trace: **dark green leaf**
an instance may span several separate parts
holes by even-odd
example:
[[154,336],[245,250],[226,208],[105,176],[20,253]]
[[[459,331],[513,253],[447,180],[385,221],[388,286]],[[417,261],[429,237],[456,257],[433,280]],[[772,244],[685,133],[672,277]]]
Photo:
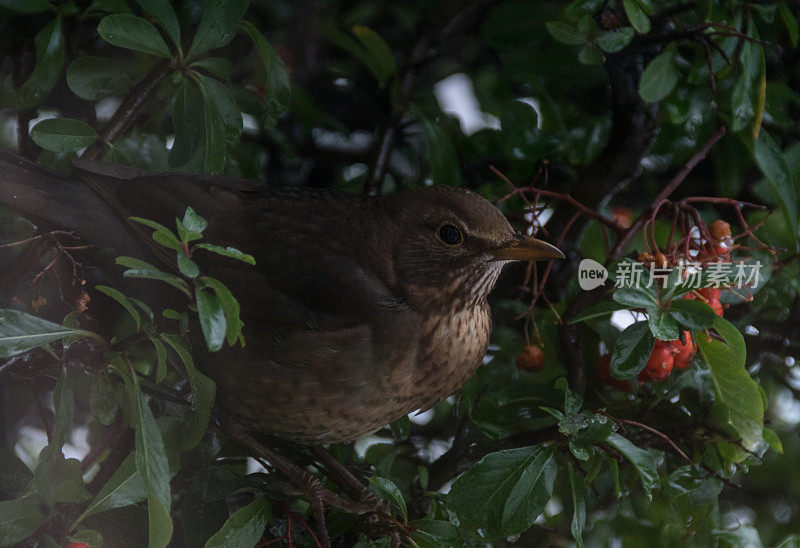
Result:
[[702,330],[711,327],[714,322],[716,315],[711,307],[704,303],[697,300],[689,299],[674,299],[670,304],[669,311],[673,318],[685,328],[692,330]]
[[168,545],[172,535],[173,529],[172,521],[168,507],[165,507],[161,500],[151,492],[148,496],[147,500],[148,514],[148,548],[164,548]]
[[760,46],[749,41],[743,41],[740,59],[742,71],[731,96],[732,110],[733,117],[731,127],[735,133],[747,127],[756,115],[756,83],[761,72],[762,58]]
[[634,308],[648,308],[659,305],[657,299],[653,294],[646,290],[633,287],[623,287],[616,290],[612,296],[613,300],[629,307]]
[[590,44],[587,44],[581,48],[578,54],[578,58],[581,63],[588,65],[601,65],[605,60],[605,56],[601,50],[595,46]]
[[396,74],[397,70],[393,52],[380,35],[373,30],[365,26],[356,25],[352,28],[352,32],[364,48],[360,57],[381,85],[384,85],[390,78]]
[[239,317],[240,307],[238,302],[227,287],[218,280],[208,277],[203,277],[199,280],[206,287],[210,288],[214,291],[222,309],[225,317],[226,325],[226,339],[229,345],[233,345],[236,341],[240,339],[241,329],[243,323]]
[[130,453],[115,472],[103,486],[82,514],[75,522],[73,527],[89,515],[139,503],[147,498],[147,490],[137,470],[134,454]]
[[203,70],[221,79],[226,81],[230,80],[233,70],[233,65],[230,60],[223,57],[209,57],[195,62],[191,65],[194,70]]
[[50,118],[37,123],[32,129],[30,135],[33,141],[44,149],[59,152],[66,152],[81,149],[93,143],[98,137],[93,128],[82,121],[68,118]]
[[255,266],[255,261],[254,257],[248,254],[244,253],[237,249],[232,247],[225,247],[204,243],[200,243],[194,247],[198,249],[204,249],[218,254],[227,257],[233,258],[247,263]]
[[184,79],[181,83],[176,94],[174,108],[172,113],[175,138],[173,146],[170,150],[168,157],[169,165],[173,167],[189,166],[193,168],[201,151],[203,132],[202,117],[198,115],[202,109],[202,97],[196,85],[190,79]]
[[680,72],[675,62],[675,51],[670,49],[660,54],[656,57],[648,64],[643,73],[639,85],[639,91],[640,95],[645,101],[652,102],[656,102],[665,98],[674,88],[680,77]]
[[651,27],[650,21],[647,15],[636,0],[623,0],[623,6],[626,14],[631,24],[639,33],[644,34],[650,31]]
[[178,289],[187,295],[190,295],[188,287],[182,278],[160,270],[151,264],[131,257],[127,257],[123,256],[116,259],[116,263],[130,269],[123,272],[123,277],[130,277],[159,280],[167,283]]
[[461,186],[461,172],[457,153],[453,142],[442,128],[437,124],[429,119],[417,110],[417,115],[420,120],[427,139],[427,147],[431,173],[434,183],[438,185]]
[[178,268],[183,275],[189,278],[195,278],[200,274],[199,266],[182,252],[183,251],[178,251],[176,258]]
[[108,425],[112,423],[119,407],[119,393],[118,386],[106,372],[99,372],[92,377],[92,382],[89,402],[91,411],[95,418],[103,425]]
[[101,338],[97,335],[85,330],[68,328],[16,310],[0,309],[0,357],[9,357],[31,349],[68,336]]
[[248,22],[243,22],[242,27],[247,35],[252,40],[265,71],[266,79],[264,83],[265,89],[265,126],[272,127],[277,123],[278,117],[287,109],[290,99],[291,91],[289,79],[283,61],[270,44],[266,41],[257,28]]
[[573,26],[563,23],[555,21],[546,22],[546,28],[548,32],[553,38],[559,42],[570,45],[581,45],[585,43],[587,39],[586,34],[579,31]]
[[385,478],[378,476],[373,476],[369,478],[370,483],[374,485],[378,493],[383,499],[391,502],[400,509],[403,516],[403,521],[407,522],[408,519],[406,503],[402,493],[398,487],[391,481]]
[[165,31],[176,47],[180,50],[181,46],[180,33],[180,27],[175,13],[169,1],[164,0],[136,0],[144,11],[152,17]]
[[0,501],[0,546],[10,546],[29,537],[34,532],[44,523],[45,517],[39,509],[39,501],[35,494],[27,494],[14,500]]
[[66,58],[63,30],[60,17],[56,17],[37,33],[34,39],[36,54],[36,65],[31,75],[19,88],[6,92],[0,99],[0,106],[4,106],[19,110],[24,110],[34,107],[43,101],[54,87],[61,75],[61,71]]
[[568,469],[572,499],[573,515],[571,525],[571,532],[573,537],[576,541],[578,547],[583,546],[583,539],[582,535],[586,522],[586,508],[584,494],[585,487],[583,476],[575,472],[572,463],[568,463]]
[[230,516],[221,529],[206,542],[205,548],[237,548],[245,546],[255,546],[261,538],[271,515],[269,499],[262,497],[238,510]]
[[205,100],[210,101],[217,107],[223,123],[225,140],[228,144],[235,145],[241,137],[243,128],[242,114],[240,109],[232,98],[231,93],[228,86],[214,79],[198,73],[197,77],[200,84],[200,90]]
[[249,4],[249,0],[208,0],[204,12],[187,57],[187,61],[192,61],[197,59],[207,52],[225,45],[233,38],[236,28],[243,16]]
[[109,286],[97,285],[95,289],[113,299],[127,311],[134,321],[138,330],[141,324],[141,319],[137,310],[129,299],[119,291]]
[[795,180],[789,168],[783,153],[767,131],[761,131],[754,144],[753,155],[757,165],[767,179],[784,218],[788,226],[796,249],[798,248],[798,197],[800,193]]
[[155,241],[164,246],[170,249],[176,250],[182,248],[180,241],[176,238],[175,234],[163,225],[151,220],[135,216],[133,217],[129,217],[129,220],[146,225],[155,230],[152,236]]
[[671,314],[658,308],[652,308],[648,310],[648,321],[651,333],[657,340],[668,341],[678,339],[679,335],[678,324]]
[[798,21],[796,16],[792,12],[785,2],[780,2],[778,5],[778,10],[787,30],[792,46],[796,48],[798,45],[798,40],[800,36],[800,31],[798,27]]
[[83,484],[80,462],[76,459],[66,459],[60,449],[49,444],[40,452],[39,459],[34,475],[34,481],[38,492],[46,504],[51,508],[57,503],[76,503],[88,500],[90,496]]
[[214,352],[218,351],[222,346],[225,339],[226,331],[226,320],[224,312],[215,293],[204,291],[198,287],[195,292],[200,323],[209,351]]
[[662,457],[661,452],[653,449],[644,450],[638,447],[627,439],[617,433],[613,433],[607,438],[607,442],[619,451],[625,457],[631,462],[639,474],[643,486],[649,498],[652,498],[652,490],[657,486],[659,477],[658,472],[658,465]]
[[654,346],[654,338],[647,322],[641,321],[628,326],[617,339],[612,355],[610,368],[613,377],[624,380],[635,378],[644,367]]
[[116,46],[166,58],[170,58],[171,54],[168,47],[155,27],[145,19],[129,14],[111,14],[103,18],[98,25],[98,33],[106,41]]
[[154,337],[149,337],[149,339],[154,346],[156,351],[157,359],[156,374],[155,379],[156,383],[162,382],[166,377],[167,372],[166,363],[166,350],[161,340]]
[[104,57],[85,56],[75,60],[68,65],[66,73],[67,82],[71,90],[80,98],[91,101],[97,100],[109,95],[120,95],[126,93],[130,86],[131,82],[126,73],[121,69],[119,65]]
[[697,345],[703,358],[709,367],[714,388],[715,396],[714,402],[727,426],[741,438],[742,445],[748,450],[752,450],[761,442],[764,412],[764,407],[758,385],[750,376],[745,368],[746,349],[742,335],[732,324],[720,317],[716,317],[713,327],[723,338],[725,342],[699,335],[696,339]]
[[551,495],[556,470],[555,455],[551,448],[540,445],[500,451],[483,457],[476,465],[456,480],[447,496],[448,508],[455,512],[462,526],[474,531],[481,529],[488,538],[507,537],[527,530],[543,510]]
[[190,352],[184,342],[176,335],[162,333],[161,336],[176,352],[186,368],[188,378],[192,394],[192,402],[191,411],[186,422],[184,435],[182,439],[182,448],[185,452],[195,447],[202,440],[208,426],[211,410],[213,406],[216,389],[215,383],[209,378],[197,370]]
[[614,53],[619,51],[628,45],[633,38],[634,34],[634,30],[630,27],[623,27],[614,31],[604,31],[599,33],[595,40],[598,47],[607,53]]
[[783,454],[783,447],[780,438],[776,432],[769,428],[763,427],[762,434],[764,439],[773,450],[779,453]]
[[62,373],[56,383],[53,394],[54,415],[53,434],[52,446],[60,449],[71,437],[73,425],[74,403],[74,394],[66,368],[62,368]]
[[225,165],[226,149],[226,139],[225,126],[222,115],[216,103],[208,96],[204,95],[202,103],[204,147],[203,166],[203,172],[209,174],[222,174]]

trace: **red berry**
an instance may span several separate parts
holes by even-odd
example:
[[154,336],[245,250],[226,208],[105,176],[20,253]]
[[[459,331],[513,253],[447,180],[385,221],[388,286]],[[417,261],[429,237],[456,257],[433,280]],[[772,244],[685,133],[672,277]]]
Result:
[[610,371],[610,366],[611,356],[608,354],[604,354],[598,358],[597,369],[599,378],[606,384],[624,392],[631,392],[630,382],[618,379],[611,376]]
[[539,346],[534,345],[530,345],[525,347],[516,359],[516,366],[518,369],[532,372],[537,372],[544,368],[545,362],[545,355]]
[[683,332],[686,342],[685,344],[679,339],[670,342],[671,345],[677,353],[674,353],[674,367],[678,369],[684,369],[690,365],[694,356],[695,351],[693,342],[689,331],[685,331]]
[[708,300],[719,300],[721,296],[721,288],[708,287],[704,288],[698,289],[698,293],[703,297]]
[[663,381],[668,377],[672,369],[674,362],[674,358],[671,344],[668,342],[657,340],[652,352],[644,368],[639,374],[638,379],[644,381]]
[[68,548],[88,548],[88,544],[81,542],[72,542],[65,547]]
[[711,235],[715,240],[720,241],[727,237],[731,236],[730,224],[722,220],[718,219],[711,224],[709,228]]

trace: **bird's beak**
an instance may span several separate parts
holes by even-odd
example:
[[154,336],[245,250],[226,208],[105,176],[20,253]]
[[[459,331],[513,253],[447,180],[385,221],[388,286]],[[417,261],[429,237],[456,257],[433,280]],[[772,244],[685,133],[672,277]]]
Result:
[[559,249],[552,245],[543,241],[527,236],[521,234],[517,234],[500,249],[491,252],[492,260],[499,261],[535,261],[555,259],[565,259],[564,255]]

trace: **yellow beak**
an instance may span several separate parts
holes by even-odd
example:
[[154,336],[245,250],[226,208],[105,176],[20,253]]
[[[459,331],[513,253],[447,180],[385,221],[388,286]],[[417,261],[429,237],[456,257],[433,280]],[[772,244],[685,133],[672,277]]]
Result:
[[535,261],[557,259],[565,259],[564,254],[556,247],[546,242],[530,237],[518,233],[513,239],[508,242],[505,246],[495,251],[491,252],[492,260],[499,261]]

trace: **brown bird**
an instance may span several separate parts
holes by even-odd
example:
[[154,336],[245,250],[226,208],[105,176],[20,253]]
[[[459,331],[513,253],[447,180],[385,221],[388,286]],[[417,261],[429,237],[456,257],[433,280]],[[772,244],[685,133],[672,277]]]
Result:
[[[204,368],[218,383],[218,402],[251,428],[308,443],[328,443],[352,440],[372,432],[407,413],[430,406],[460,388],[482,362],[492,325],[487,299],[503,266],[511,261],[564,258],[561,252],[550,244],[515,232],[501,212],[488,201],[467,190],[439,186],[375,198],[327,190],[270,188],[246,181],[221,177],[149,173],[110,164],[79,162],[74,177],[61,176],[0,150],[0,202],[45,228],[71,230],[93,246],[93,261],[125,254],[152,261],[155,248],[148,232],[126,218],[142,216],[168,225],[190,205],[209,222],[206,241],[238,248],[256,257],[255,267],[210,254],[196,257],[202,271],[225,282],[240,302],[247,343],[244,349],[232,348],[204,356]],[[148,295],[151,305],[166,301],[167,295]]]

